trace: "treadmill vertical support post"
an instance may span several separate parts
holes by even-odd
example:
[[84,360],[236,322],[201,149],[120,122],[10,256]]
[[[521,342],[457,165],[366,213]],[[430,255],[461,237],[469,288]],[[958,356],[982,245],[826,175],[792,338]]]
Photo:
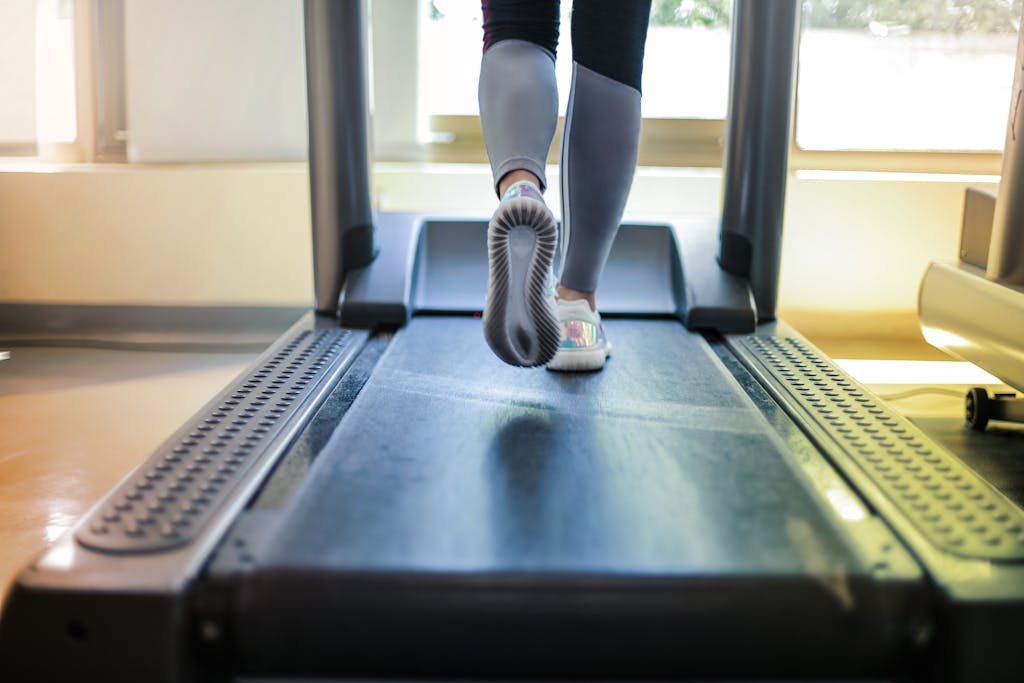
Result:
[[371,153],[369,99],[368,30],[366,1],[305,0],[304,6],[309,139],[309,166],[311,197],[315,305],[317,312],[335,314],[346,272],[373,261],[376,250],[371,193]]
[[988,255],[987,272],[988,279],[1011,285],[1024,286],[1024,141],[1019,140],[1024,134],[1024,28],[1018,34],[1018,44],[999,188],[996,202]]
[[756,303],[759,321],[775,319],[781,254],[782,230],[791,124],[793,116],[800,7],[798,0],[736,0],[733,9],[732,55],[729,106],[723,167],[724,184],[718,260],[725,270],[748,280]]

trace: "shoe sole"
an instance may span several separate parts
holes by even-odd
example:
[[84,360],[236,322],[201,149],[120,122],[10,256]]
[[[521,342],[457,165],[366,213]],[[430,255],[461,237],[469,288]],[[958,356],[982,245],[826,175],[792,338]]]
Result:
[[556,353],[555,357],[547,364],[547,369],[554,371],[563,372],[597,371],[603,368],[609,353],[603,348],[595,348],[591,349],[563,349]]
[[488,233],[489,279],[483,320],[485,339],[498,358],[511,365],[525,367],[545,365],[553,358],[560,345],[560,333],[557,318],[548,298],[547,281],[557,241],[557,226],[549,210],[540,201],[524,198],[515,198],[503,203],[490,222]]

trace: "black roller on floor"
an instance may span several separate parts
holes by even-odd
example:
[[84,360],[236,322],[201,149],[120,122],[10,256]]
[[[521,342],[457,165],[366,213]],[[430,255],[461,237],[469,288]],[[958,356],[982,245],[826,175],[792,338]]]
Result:
[[704,339],[671,320],[608,321],[614,354],[602,373],[566,374],[506,367],[490,353],[473,318],[417,317],[395,337],[349,409],[323,442],[303,483],[282,506],[256,506],[233,539],[256,557],[217,559],[210,584],[199,594],[199,615],[229,615],[230,645],[216,653],[223,667],[261,674],[356,673],[510,675],[730,675],[875,674],[894,671],[910,636],[901,621],[917,605],[919,571],[911,564],[880,575],[786,454],[787,445]]

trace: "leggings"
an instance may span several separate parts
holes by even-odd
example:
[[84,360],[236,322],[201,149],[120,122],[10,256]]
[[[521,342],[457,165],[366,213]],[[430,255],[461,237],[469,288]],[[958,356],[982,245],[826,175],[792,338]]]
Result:
[[[573,72],[562,140],[560,171],[562,210],[560,284],[587,293],[595,290],[622,217],[636,165],[640,125],[640,91],[650,0],[575,0],[572,15]],[[548,185],[544,166],[557,124],[558,100],[554,66],[559,30],[559,0],[482,0],[484,47],[479,87],[481,121],[496,190],[503,176],[514,170],[527,170],[539,177],[542,191]]]

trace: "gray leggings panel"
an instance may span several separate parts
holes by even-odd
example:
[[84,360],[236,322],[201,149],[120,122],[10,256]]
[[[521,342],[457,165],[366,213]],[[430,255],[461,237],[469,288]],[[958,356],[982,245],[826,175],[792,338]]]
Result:
[[559,283],[572,289],[587,292],[595,291],[620,223],[631,186],[637,161],[641,116],[640,107],[641,95],[638,90],[575,63],[562,143],[561,164],[562,216],[562,268]]
[[521,40],[510,39],[500,41],[487,49],[482,60],[478,94],[481,121],[496,192],[501,178],[512,170],[528,170],[540,179],[542,191],[547,187],[545,172],[546,160],[556,129],[558,114],[558,97],[553,54],[536,44]]

